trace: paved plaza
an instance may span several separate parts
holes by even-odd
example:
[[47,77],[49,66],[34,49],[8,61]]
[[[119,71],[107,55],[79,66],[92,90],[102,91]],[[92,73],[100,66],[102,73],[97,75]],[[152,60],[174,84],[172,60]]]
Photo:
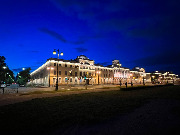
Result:
[[[86,86],[84,85],[72,85],[74,86],[69,85],[59,86],[59,87],[58,91],[55,91],[55,87],[20,87],[17,85],[11,86],[5,87],[4,92],[4,94],[2,89],[0,89],[0,106],[17,103],[17,102],[21,102],[31,100],[37,98],[50,97],[67,95],[74,94],[86,93],[93,92],[109,91],[114,90],[120,90],[119,86],[121,85],[88,85],[86,90]],[[133,85],[134,87],[139,86],[143,86],[143,84],[135,84]],[[146,86],[153,86],[157,84],[153,84],[149,83],[150,84],[146,84]],[[128,87],[131,87],[130,83],[129,85],[128,83]],[[125,87],[125,85],[120,86],[123,87],[121,88]]]

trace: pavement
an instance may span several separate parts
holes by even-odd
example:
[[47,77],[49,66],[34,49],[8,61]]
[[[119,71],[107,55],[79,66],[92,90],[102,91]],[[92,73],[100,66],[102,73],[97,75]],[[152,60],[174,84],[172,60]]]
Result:
[[143,106],[136,108],[133,112],[127,113],[123,115],[117,116],[109,120],[102,122],[104,123],[95,124],[91,126],[86,126],[78,125],[71,127],[65,131],[57,130],[51,134],[53,135],[57,135],[61,134],[66,135],[72,135],[76,134],[81,135],[130,135],[179,135],[180,133],[180,129],[179,131],[180,125],[179,126],[180,118],[180,101],[176,100],[168,99],[156,99],[158,100],[153,100]]
[[[54,91],[55,89],[55,87],[47,87],[43,86],[39,87],[20,87],[16,84],[17,85],[13,85],[5,87],[4,95],[5,94],[16,94],[18,89],[18,93],[27,93],[37,91]],[[63,86],[59,86],[58,90],[69,90],[86,89],[86,86],[84,85],[61,85]],[[108,84],[102,84],[100,85],[87,85],[87,89],[94,89],[109,88],[116,88],[120,86],[121,85],[115,84],[116,85]],[[133,84],[133,86],[140,86],[142,85],[143,87],[143,84]],[[147,84],[145,85],[147,86],[153,86],[154,84],[149,83]],[[0,90],[0,94],[3,94],[3,92],[1,88]],[[129,85],[128,83],[128,87],[131,87],[130,83]],[[125,87],[125,85],[122,85],[122,87]]]
[[[43,87],[39,88],[35,87],[18,87],[18,94],[17,92],[17,88],[15,89],[10,88],[12,87],[6,87],[5,90],[4,95],[1,90],[0,97],[0,106],[9,105],[7,104],[12,104],[20,102],[22,102],[30,100],[37,98],[52,97],[56,96],[60,96],[74,94],[86,93],[93,92],[109,91],[112,90],[119,90],[119,88],[115,85],[108,85],[108,88],[106,85],[103,85],[99,86],[88,86],[86,91],[85,86],[76,86],[72,87],[68,86],[61,86],[57,92],[55,92],[55,87]],[[39,94],[38,92],[39,90]]]
[[[97,92],[115,90],[119,90],[119,85],[88,85],[86,90],[84,85],[71,86],[70,85],[66,86],[59,86],[59,88],[57,92],[55,92],[55,87],[21,87],[9,86],[5,88],[4,95],[2,89],[0,89],[0,106],[22,102],[30,100],[37,98],[51,97],[58,96],[68,95],[73,94],[77,94],[93,92]],[[146,84],[146,86],[152,86],[155,84]],[[141,84],[135,84],[133,86],[138,86]],[[130,84],[127,86],[131,87]],[[17,91],[17,87],[18,89],[18,94]],[[126,86],[122,86],[120,87],[124,87]],[[141,85],[143,86],[142,83]]]

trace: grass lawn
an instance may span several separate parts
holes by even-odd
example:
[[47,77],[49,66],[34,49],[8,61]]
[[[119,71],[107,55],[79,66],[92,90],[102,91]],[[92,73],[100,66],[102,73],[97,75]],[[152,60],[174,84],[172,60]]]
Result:
[[110,91],[90,93],[80,94],[74,95],[70,95],[55,97],[48,98],[34,99],[33,100],[0,107],[0,133],[13,134],[33,134],[38,133],[42,134],[49,133],[57,129],[66,129],[71,126],[76,125],[89,125],[105,121],[109,119],[131,111],[135,108],[144,104],[153,99],[161,99],[167,98],[180,100],[180,86],[166,86],[162,87],[147,88],[139,90],[127,91]]

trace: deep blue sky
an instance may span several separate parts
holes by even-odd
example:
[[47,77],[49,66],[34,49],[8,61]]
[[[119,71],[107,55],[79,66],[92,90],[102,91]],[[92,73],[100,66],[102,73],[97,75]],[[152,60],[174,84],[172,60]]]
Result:
[[16,73],[20,71],[22,67],[30,67],[34,70],[43,64],[49,57],[55,57],[52,53],[53,49],[59,49],[64,52],[63,59],[74,59],[79,55],[83,54],[99,63],[106,65],[111,63],[112,59],[119,59],[124,67],[132,68],[136,66],[144,67],[147,71],[158,70],[170,70],[180,74],[180,52],[179,54],[180,46],[180,25],[180,19],[179,0],[151,0],[147,1],[143,0],[0,0],[0,56],[5,56],[8,66]]

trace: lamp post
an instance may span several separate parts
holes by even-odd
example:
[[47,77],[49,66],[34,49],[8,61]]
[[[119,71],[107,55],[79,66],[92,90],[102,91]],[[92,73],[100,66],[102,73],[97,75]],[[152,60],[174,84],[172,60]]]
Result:
[[[56,86],[56,92],[58,89],[58,61],[57,63],[57,73]],[[55,56],[57,51],[58,55],[58,59],[56,60],[59,60],[59,49],[55,50],[57,49],[54,49],[53,53]],[[61,52],[60,55],[63,56],[63,52]]]
[[[5,66],[1,67],[5,70],[7,67]],[[4,78],[5,76],[4,81],[5,83],[6,78],[6,72]]]
[[71,88],[70,79],[71,77],[70,76],[72,76],[72,70],[69,71],[69,78],[68,76],[68,72],[67,75],[67,85],[68,87],[68,82],[69,80],[69,85]]
[[143,78],[143,85],[145,85],[144,79],[144,75]]
[[142,75],[143,81],[143,85],[145,85],[144,79],[144,75]]
[[98,77],[98,86],[99,84],[99,77],[100,71],[97,71]]
[[120,72],[120,68],[121,64],[118,63],[117,65],[119,66],[119,77],[120,87],[121,85],[121,81]]
[[155,76],[152,76],[153,79],[152,79],[154,83],[154,80]]

